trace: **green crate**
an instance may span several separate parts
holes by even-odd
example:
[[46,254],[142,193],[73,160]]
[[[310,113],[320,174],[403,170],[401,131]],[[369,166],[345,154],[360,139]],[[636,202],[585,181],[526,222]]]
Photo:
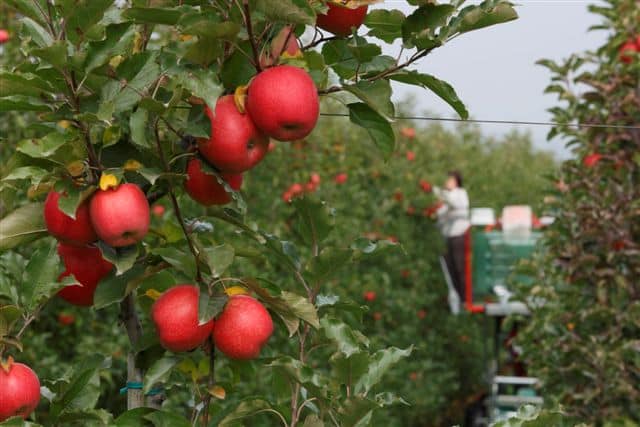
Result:
[[[516,238],[512,237],[506,239],[501,231],[486,231],[475,227],[472,231],[472,271],[474,299],[481,299],[486,296],[491,295],[493,286],[500,284],[505,285],[508,278],[519,260],[530,257],[534,250],[537,242],[542,234],[538,232],[533,232],[529,235]],[[527,277],[515,277],[519,282],[528,283]]]

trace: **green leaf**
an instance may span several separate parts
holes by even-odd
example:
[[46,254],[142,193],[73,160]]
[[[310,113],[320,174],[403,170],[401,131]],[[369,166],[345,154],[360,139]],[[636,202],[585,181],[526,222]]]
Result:
[[144,417],[151,413],[155,411],[154,409],[145,407],[137,408],[122,413],[115,421],[115,426],[120,427],[139,427],[147,425],[144,421]]
[[309,5],[306,0],[256,0],[256,10],[264,14],[268,21],[283,22],[296,24],[315,25],[315,15],[312,8]]
[[377,9],[369,12],[365,20],[364,24],[371,29],[367,35],[376,37],[390,44],[394,42],[397,39],[402,37],[402,25],[405,19],[405,15],[399,10],[393,9],[394,10]]
[[46,8],[46,0],[4,0],[5,3],[10,7],[21,13],[21,14],[34,20],[40,22],[44,24],[47,18],[43,12]]
[[52,132],[40,139],[28,139],[20,141],[17,146],[17,151],[33,158],[48,158],[52,156],[63,146],[68,142],[64,134],[56,132]]
[[70,41],[77,45],[86,38],[86,35],[90,28],[101,20],[106,10],[113,4],[113,0],[76,0],[72,13],[65,19],[65,34]]
[[116,266],[116,275],[119,276],[131,269],[134,265],[139,253],[139,248],[137,244],[124,247],[115,248],[108,245],[101,241],[99,241],[97,245],[102,253],[103,258]]
[[161,257],[173,267],[177,270],[184,273],[188,277],[196,277],[196,263],[191,253],[187,253],[183,250],[173,246],[168,247],[153,248],[152,253]]
[[132,281],[135,281],[144,271],[144,267],[137,265],[120,275],[117,275],[113,272],[105,278],[101,280],[96,289],[94,296],[94,303],[93,305],[95,309],[100,309],[121,301],[127,296],[127,292],[132,290],[130,285]]
[[123,13],[123,17],[132,20],[137,23],[144,23],[161,24],[173,26],[176,25],[184,12],[178,9],[157,8],[133,7],[128,9]]
[[356,330],[354,330],[346,324],[339,320],[325,315],[320,321],[321,328],[325,336],[336,343],[339,351],[348,357],[359,352],[364,348],[367,348],[369,344],[369,340],[363,334]]
[[50,33],[41,25],[37,22],[29,18],[23,18],[22,21],[23,28],[26,34],[28,34],[33,42],[38,46],[42,48],[50,46],[54,43],[54,40]]
[[381,47],[376,44],[371,43],[367,42],[366,38],[359,36],[355,36],[348,40],[346,45],[349,50],[358,63],[362,64],[371,61],[375,57],[381,54]]
[[57,279],[60,268],[58,256],[56,254],[56,245],[54,241],[48,245],[40,247],[30,254],[29,261],[25,269],[23,280],[22,294],[24,301],[24,305],[29,308],[35,308],[43,297],[49,297],[60,288]]
[[135,32],[135,27],[129,23],[112,24],[106,28],[106,38],[98,42],[90,43],[90,48],[87,54],[84,67],[87,74],[93,70],[107,63],[112,58],[116,56],[125,54],[132,44],[134,40]]
[[24,167],[20,167],[15,169],[9,174],[2,179],[2,181],[23,180],[29,180],[31,185],[37,185],[50,175],[50,172],[44,169],[38,167],[32,166],[26,166]]
[[486,0],[479,5],[474,5],[468,6],[462,10],[456,18],[456,21],[452,20],[450,34],[459,33],[463,33],[511,21],[517,19],[518,15],[510,2],[499,0]]
[[152,422],[154,427],[191,427],[192,425],[190,421],[183,417],[173,412],[165,411],[156,411],[144,416],[144,419],[148,420]]
[[296,210],[297,218],[295,225],[298,233],[307,245],[318,245],[327,238],[333,227],[333,218],[334,214],[333,210],[329,209],[326,203],[309,197],[294,199],[293,205]]
[[391,121],[395,113],[393,104],[391,101],[392,89],[389,81],[385,79],[371,82],[367,81],[360,81],[354,85],[344,85],[343,88],[352,93],[374,110],[377,113],[385,118],[386,120]]
[[376,352],[371,357],[366,374],[360,377],[356,383],[354,389],[356,394],[362,393],[367,394],[375,385],[379,383],[385,373],[389,371],[392,367],[403,359],[409,357],[412,351],[412,347],[403,350],[394,347],[390,347]]
[[327,247],[320,252],[319,256],[312,258],[308,264],[307,269],[311,282],[319,284],[327,280],[340,272],[341,269],[352,261],[353,251],[352,249],[344,249]]
[[143,382],[143,393],[147,393],[155,386],[167,381],[174,367],[179,361],[175,356],[165,356],[158,360],[146,371]]
[[37,97],[45,97],[54,90],[49,83],[39,77],[32,75],[23,75],[12,73],[0,73],[0,97],[4,97],[18,95]]
[[203,99],[208,106],[215,106],[218,98],[223,93],[223,87],[216,81],[215,74],[204,70],[189,70],[180,74],[175,77],[177,83],[189,91],[195,96]]
[[0,99],[0,112],[13,111],[52,111],[52,105],[44,101],[34,98],[19,96],[11,96]]
[[404,72],[395,73],[388,77],[392,80],[407,84],[419,86],[430,90],[439,97],[446,102],[458,113],[461,118],[466,120],[468,118],[469,114],[463,102],[458,97],[453,87],[446,82],[428,74],[422,74],[415,71],[402,71]]
[[304,386],[312,396],[325,398],[327,394],[328,382],[326,377],[319,375],[317,371],[312,368],[301,361],[288,356],[281,356],[274,360],[266,366],[281,372],[285,376]]
[[178,25],[182,33],[196,36],[208,39],[220,39],[233,40],[240,31],[242,27],[238,23],[231,21],[227,21],[221,22],[218,14],[204,13],[191,13],[183,16],[180,20]]
[[301,267],[301,262],[297,248],[291,241],[282,241],[276,236],[269,234],[262,234],[266,241],[267,248],[275,255],[277,260],[282,264],[290,268],[295,272],[299,271]]
[[289,311],[298,318],[306,322],[314,328],[319,329],[320,325],[317,313],[315,306],[304,297],[284,290],[281,294],[280,298],[286,305]]
[[448,4],[443,4],[437,5],[432,3],[428,3],[418,8],[410,15],[405,20],[402,26],[402,36],[405,45],[417,47],[420,50],[430,50],[443,44],[443,41],[438,36],[436,30],[443,25],[444,25],[451,14],[455,12],[455,6]]
[[68,52],[67,43],[64,41],[57,41],[49,46],[41,48],[31,50],[30,53],[35,56],[40,58],[54,67],[59,69],[63,68],[68,62]]
[[390,157],[395,147],[395,138],[392,127],[388,121],[365,103],[352,103],[347,105],[349,109],[349,115],[351,122],[365,129],[376,145],[382,152],[386,158]]
[[148,149],[151,148],[151,145],[147,138],[146,134],[146,130],[148,123],[149,118],[149,114],[147,110],[139,107],[136,111],[131,114],[129,124],[131,132],[131,141],[137,146],[144,149]]
[[205,246],[202,251],[205,256],[206,262],[210,269],[211,273],[214,278],[220,277],[233,263],[235,255],[234,249],[231,245],[225,244],[215,246],[213,247]]
[[48,235],[44,224],[43,209],[43,203],[31,203],[23,206],[10,213],[5,217],[0,220],[0,251],[4,251]]
[[70,382],[61,389],[52,402],[51,407],[51,413],[52,417],[57,418],[64,412],[69,409],[90,409],[96,404],[99,397],[99,377],[98,372],[103,369],[108,369],[111,364],[111,359],[98,354],[93,354],[81,362],[73,365],[73,372]]
[[198,311],[199,315],[199,324],[202,325],[208,322],[222,312],[229,298],[227,295],[221,295],[211,296],[206,292],[201,291],[199,295],[199,307]]
[[260,412],[273,412],[279,415],[283,418],[277,411],[275,411],[267,401],[260,399],[249,399],[243,401],[232,411],[223,418],[218,425],[218,427],[230,427],[236,425],[236,422]]

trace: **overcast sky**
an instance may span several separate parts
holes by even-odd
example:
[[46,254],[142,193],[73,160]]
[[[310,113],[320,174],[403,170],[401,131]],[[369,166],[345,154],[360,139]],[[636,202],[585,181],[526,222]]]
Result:
[[[525,121],[547,121],[551,119],[547,109],[555,105],[555,96],[542,94],[550,79],[550,75],[545,68],[534,64],[538,59],[545,58],[559,60],[579,51],[596,48],[606,40],[606,32],[587,32],[588,27],[600,22],[598,16],[588,13],[587,5],[594,2],[574,0],[525,0],[516,4],[520,18],[513,22],[484,29],[461,36],[421,61],[417,67],[420,71],[432,74],[451,83],[467,106],[472,118]],[[457,117],[450,107],[438,98],[422,90],[418,99],[419,110],[428,110],[445,117]],[[547,127],[529,127],[518,127],[530,130],[536,146],[558,153],[560,157],[566,157],[568,153],[559,141],[546,142]],[[402,10],[406,13],[412,9],[405,1],[387,0],[377,7]],[[509,131],[512,127],[505,125],[482,125],[483,131],[496,135]],[[410,86],[398,85],[393,89],[397,100],[417,91]]]

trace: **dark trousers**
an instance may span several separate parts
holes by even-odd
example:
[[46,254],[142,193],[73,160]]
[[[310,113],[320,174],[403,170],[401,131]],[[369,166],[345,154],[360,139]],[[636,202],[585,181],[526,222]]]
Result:
[[445,256],[445,260],[454,286],[460,296],[460,300],[464,302],[466,298],[465,285],[465,261],[464,257],[465,253],[465,235],[450,237],[446,238],[447,244],[447,250]]

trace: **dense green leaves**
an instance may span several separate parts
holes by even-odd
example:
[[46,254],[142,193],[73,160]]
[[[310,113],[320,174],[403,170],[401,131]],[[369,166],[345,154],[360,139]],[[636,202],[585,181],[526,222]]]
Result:
[[388,43],[392,43],[397,39],[402,37],[402,23],[404,22],[405,16],[401,11],[394,9],[393,10],[377,9],[378,10],[373,10],[366,16],[365,25],[371,29],[368,34],[368,35],[376,37]]
[[43,203],[31,203],[23,206],[10,213],[0,220],[0,252],[29,242],[46,235],[46,229],[44,224],[43,211]]

